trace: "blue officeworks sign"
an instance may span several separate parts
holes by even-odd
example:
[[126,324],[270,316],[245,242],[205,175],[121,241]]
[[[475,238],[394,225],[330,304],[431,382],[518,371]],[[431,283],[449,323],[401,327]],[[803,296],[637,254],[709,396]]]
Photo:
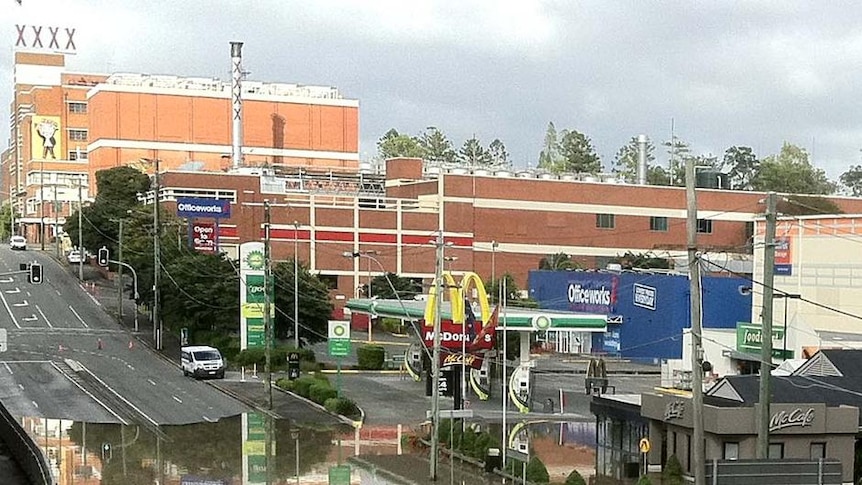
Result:
[[221,200],[201,198],[177,198],[177,216],[185,218],[230,218],[230,201],[226,200]]
[[584,273],[582,274],[573,274],[569,279],[567,289],[567,296],[570,311],[593,313],[601,313],[610,314],[615,313],[617,305],[617,291],[619,283],[619,276],[606,274]]

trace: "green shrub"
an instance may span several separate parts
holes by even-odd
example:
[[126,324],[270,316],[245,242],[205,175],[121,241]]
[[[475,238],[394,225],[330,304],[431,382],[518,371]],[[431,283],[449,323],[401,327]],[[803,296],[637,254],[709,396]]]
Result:
[[318,372],[322,370],[323,364],[321,363],[302,360],[300,362],[300,373],[314,373]]
[[550,477],[547,469],[543,462],[538,457],[532,456],[527,466],[527,477],[528,481],[536,483],[550,483]]
[[683,485],[683,473],[681,465],[678,459],[675,455],[670,455],[662,470],[662,485]]
[[586,485],[586,481],[582,476],[577,470],[573,470],[567,477],[563,485]]
[[310,387],[320,382],[320,381],[313,376],[303,376],[293,381],[294,388],[294,392],[306,398],[310,397]]
[[639,479],[636,485],[652,485],[651,479],[650,479],[648,475],[642,475]]
[[392,333],[400,334],[404,333],[404,328],[400,319],[392,318],[380,318],[380,324],[383,330],[387,332]]
[[385,350],[382,346],[374,345],[363,345],[357,348],[358,369],[369,370],[379,370],[383,368],[385,357]]
[[356,418],[360,416],[359,410],[355,403],[352,400],[344,398],[329,398],[324,403],[324,407],[330,412],[352,418]]
[[291,391],[291,392],[295,391],[294,381],[292,381],[283,377],[276,380],[276,386],[287,391]]
[[328,382],[318,381],[318,383],[311,385],[309,389],[309,398],[313,401],[319,404],[324,404],[328,399],[337,397],[337,391],[330,386]]

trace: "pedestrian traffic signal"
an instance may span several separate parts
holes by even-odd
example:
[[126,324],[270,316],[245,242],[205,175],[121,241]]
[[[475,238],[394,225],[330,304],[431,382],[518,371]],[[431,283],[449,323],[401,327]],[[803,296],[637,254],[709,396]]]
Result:
[[108,266],[109,255],[109,251],[107,247],[103,247],[98,250],[98,265],[104,267]]
[[103,442],[101,448],[101,452],[102,460],[104,461],[108,461],[111,459],[112,455],[112,447],[110,443],[108,442]]
[[29,270],[29,277],[28,279],[31,284],[42,284],[42,268],[41,264],[35,262],[30,265]]

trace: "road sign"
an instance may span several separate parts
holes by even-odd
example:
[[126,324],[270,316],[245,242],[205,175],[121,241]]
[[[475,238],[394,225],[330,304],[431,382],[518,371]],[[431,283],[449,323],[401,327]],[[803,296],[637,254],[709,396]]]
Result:
[[328,481],[329,485],[350,485],[351,481],[351,470],[349,465],[340,465],[338,466],[330,466],[328,474]]
[[5,352],[8,350],[7,337],[7,330],[5,329],[0,329],[0,352]]
[[639,442],[639,448],[642,453],[648,453],[650,450],[650,446],[651,448],[650,442],[648,438],[644,437]]
[[506,457],[514,459],[525,463],[529,462],[529,455],[520,451],[510,448],[506,448]]
[[[461,409],[457,410],[438,410],[438,416],[442,419],[460,419],[465,418],[469,419],[474,417],[474,411],[471,409]],[[426,412],[426,419],[431,419],[433,415],[432,411],[428,410]]]
[[329,320],[328,341],[329,355],[333,357],[344,357],[349,355],[351,350],[350,339],[350,327],[348,321]]

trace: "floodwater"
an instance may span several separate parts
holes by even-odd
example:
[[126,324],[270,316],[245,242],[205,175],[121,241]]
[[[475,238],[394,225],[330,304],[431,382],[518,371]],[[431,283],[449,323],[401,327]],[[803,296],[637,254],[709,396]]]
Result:
[[[402,448],[398,426],[365,427],[358,432],[351,426],[320,427],[298,426],[287,420],[273,419],[263,414],[249,413],[215,422],[153,428],[24,417],[22,424],[43,451],[58,485],[253,485],[257,484],[348,485],[386,485],[399,483],[388,478],[385,472],[387,461],[383,456],[418,453],[408,447]],[[553,481],[561,482],[576,467],[585,477],[591,474],[595,460],[595,424],[536,421],[519,425],[515,422],[510,430],[510,447],[524,444],[545,462]],[[365,463],[379,463],[372,468],[347,460],[356,454]],[[503,437],[499,425],[490,424],[489,431]]]

